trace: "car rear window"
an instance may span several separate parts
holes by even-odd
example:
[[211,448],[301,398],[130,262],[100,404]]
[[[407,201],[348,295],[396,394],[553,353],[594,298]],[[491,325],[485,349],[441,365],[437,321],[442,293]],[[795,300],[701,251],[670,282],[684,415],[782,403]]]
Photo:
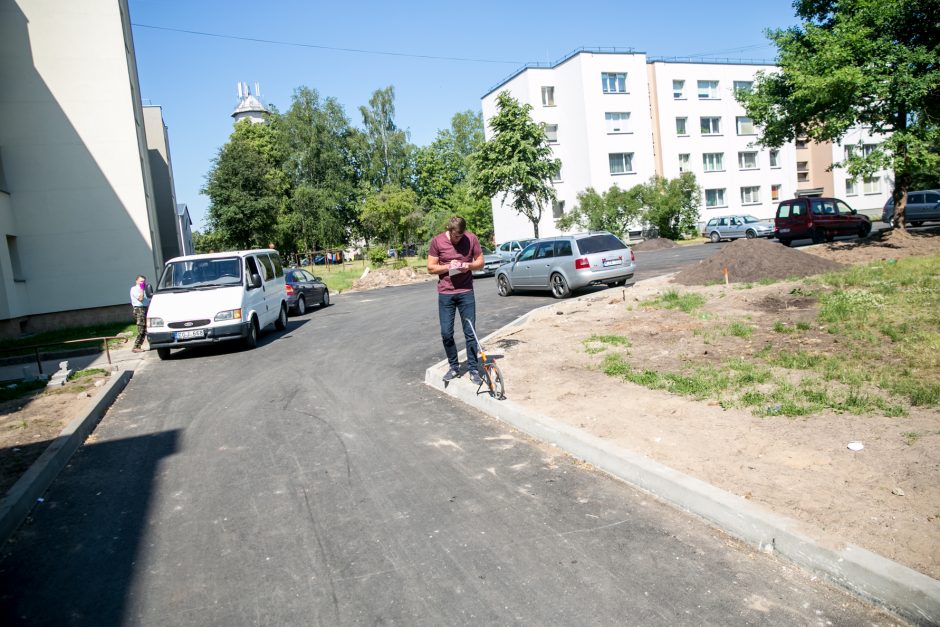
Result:
[[572,249],[570,240],[557,240],[555,243],[555,257],[572,256]]
[[601,234],[589,236],[576,241],[581,254],[591,254],[626,248],[625,244],[612,234]]

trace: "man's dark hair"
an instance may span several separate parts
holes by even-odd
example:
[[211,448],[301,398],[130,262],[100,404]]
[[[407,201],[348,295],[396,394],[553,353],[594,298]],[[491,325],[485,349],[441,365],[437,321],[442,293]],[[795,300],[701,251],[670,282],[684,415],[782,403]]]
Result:
[[136,279],[134,280],[144,278],[146,281],[146,277],[143,275],[137,275]]
[[453,216],[448,220],[447,225],[447,231],[454,232],[458,234],[463,234],[466,230],[466,222],[462,217],[458,216]]

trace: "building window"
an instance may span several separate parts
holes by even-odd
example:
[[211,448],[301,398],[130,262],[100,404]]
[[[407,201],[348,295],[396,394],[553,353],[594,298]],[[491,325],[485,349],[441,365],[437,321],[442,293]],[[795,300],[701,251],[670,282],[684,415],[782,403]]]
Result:
[[677,135],[682,136],[688,135],[687,126],[687,117],[676,117],[676,129]]
[[605,115],[606,126],[608,134],[619,133],[629,133],[630,131],[629,126],[630,112],[607,112]]
[[753,81],[733,81],[733,90],[735,93],[742,92],[748,93],[752,91],[753,85]]
[[611,175],[632,173],[633,169],[632,165],[633,153],[609,153],[609,165]]
[[863,190],[864,194],[877,194],[881,192],[881,182],[880,177],[864,177],[863,182]]
[[686,153],[678,154],[679,170],[680,173],[690,171],[690,154]]
[[558,142],[558,124],[544,124],[544,129],[546,138],[548,142],[553,144]]
[[703,153],[703,168],[705,172],[720,171],[724,171],[723,162],[723,153]]
[[718,99],[718,89],[719,81],[714,81],[700,80],[697,82],[698,88],[698,99]]
[[685,99],[684,92],[685,80],[675,80],[675,78],[672,82],[673,88],[673,95],[674,99]]
[[857,180],[853,179],[847,179],[845,184],[846,188],[846,196],[854,196],[858,194],[858,185]]
[[720,126],[721,117],[701,117],[700,120],[701,135],[717,135],[721,133]]
[[548,107],[555,106],[554,95],[554,86],[542,86],[541,89],[542,106]]
[[741,203],[746,205],[751,204],[760,204],[760,187],[756,186],[740,187],[741,197]]
[[872,154],[876,148],[878,144],[866,144],[862,145],[850,145],[845,147],[845,152],[846,160],[854,156],[859,156],[863,158],[866,158]]
[[797,181],[802,183],[809,182],[809,176],[807,172],[798,172],[797,175]]
[[736,119],[737,135],[756,135],[755,127],[752,119],[748,117],[738,116]]
[[808,143],[806,139],[798,139],[795,141],[795,145],[796,149],[806,149]]
[[561,201],[555,200],[553,203],[552,210],[553,218],[556,219],[560,218],[564,215],[564,211],[565,201]]
[[771,187],[771,200],[775,201],[779,200],[781,188],[783,186],[779,184],[772,184]]
[[560,165],[557,173],[553,174],[550,180],[554,183],[562,182],[562,169],[563,169]]
[[756,169],[758,168],[757,161],[757,152],[738,152],[739,164],[739,168],[743,170]]
[[17,237],[12,235],[6,235],[6,241],[10,258],[12,275],[14,282],[25,282],[25,276],[23,273],[22,264],[18,250]]
[[777,168],[781,167],[779,161],[779,150],[773,149],[769,150],[770,164],[770,168]]
[[706,208],[726,207],[725,198],[725,189],[706,189],[705,192]]
[[602,83],[603,93],[627,93],[627,73],[610,73],[604,72],[602,75]]

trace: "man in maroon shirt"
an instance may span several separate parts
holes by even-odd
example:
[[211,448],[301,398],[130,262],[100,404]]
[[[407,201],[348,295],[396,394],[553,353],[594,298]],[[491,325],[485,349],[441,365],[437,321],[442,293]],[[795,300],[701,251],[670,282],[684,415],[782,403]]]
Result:
[[448,220],[446,231],[434,237],[430,242],[427,265],[429,273],[438,275],[438,294],[439,316],[442,340],[450,367],[443,380],[449,381],[459,376],[459,361],[454,335],[455,314],[459,311],[466,345],[469,379],[478,386],[481,382],[478,366],[477,344],[474,340],[470,325],[475,323],[475,300],[473,290],[472,270],[482,269],[484,263],[482,251],[478,239],[473,233],[466,231],[466,224],[463,218],[455,216]]

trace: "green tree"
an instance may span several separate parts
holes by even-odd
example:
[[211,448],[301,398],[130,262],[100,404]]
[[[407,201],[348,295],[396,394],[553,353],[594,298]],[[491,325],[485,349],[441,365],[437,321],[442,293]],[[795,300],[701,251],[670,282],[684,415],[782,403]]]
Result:
[[675,240],[695,233],[701,201],[701,189],[692,173],[686,172],[673,180],[654,175],[647,183],[637,186],[636,190],[643,207],[642,219],[645,223],[658,229],[660,237]]
[[894,169],[894,226],[903,229],[907,192],[918,173],[936,171],[940,165],[940,156],[934,149],[940,142],[940,28],[936,27],[940,6],[937,0],[796,0],[793,4],[802,23],[789,29],[768,31],[768,37],[777,45],[779,71],[759,74],[751,93],[739,92],[737,96],[751,118],[762,127],[759,140],[764,146],[779,146],[802,135],[819,142],[840,140],[855,125],[869,126],[874,134],[887,134],[883,143],[867,156],[860,151],[842,163],[852,176],[864,176],[882,168]]
[[501,194],[503,203],[510,196],[513,209],[527,218],[532,222],[535,237],[539,237],[539,224],[544,206],[557,198],[550,180],[560,172],[561,161],[554,159],[542,125],[533,121],[530,115],[531,105],[522,104],[505,91],[496,96],[497,114],[488,120],[494,136],[471,155],[471,188],[478,197],[488,199]]
[[641,216],[644,207],[639,185],[625,191],[615,185],[601,195],[592,188],[588,188],[577,195],[577,206],[556,221],[556,227],[566,231],[576,227],[581,230],[605,230],[622,237]]
[[286,154],[273,126],[243,120],[236,124],[228,142],[220,149],[206,178],[206,183],[202,190],[210,199],[207,215],[209,227],[227,247],[244,248],[265,247],[276,239],[278,217],[288,202],[290,183],[284,168]]
[[226,249],[226,245],[224,241],[216,231],[211,230],[207,230],[203,232],[193,230],[192,234],[193,248],[195,253],[199,254],[203,254],[222,251]]
[[390,246],[412,243],[424,214],[419,209],[416,193],[410,189],[403,189],[390,185],[379,192],[366,198],[360,213],[360,221],[376,238],[380,239]]
[[403,188],[411,185],[414,147],[409,143],[406,132],[398,128],[395,122],[394,87],[389,86],[374,92],[369,101],[369,106],[360,106],[365,132],[361,149],[365,152],[361,158],[364,177],[375,191],[388,185],[392,185]]

